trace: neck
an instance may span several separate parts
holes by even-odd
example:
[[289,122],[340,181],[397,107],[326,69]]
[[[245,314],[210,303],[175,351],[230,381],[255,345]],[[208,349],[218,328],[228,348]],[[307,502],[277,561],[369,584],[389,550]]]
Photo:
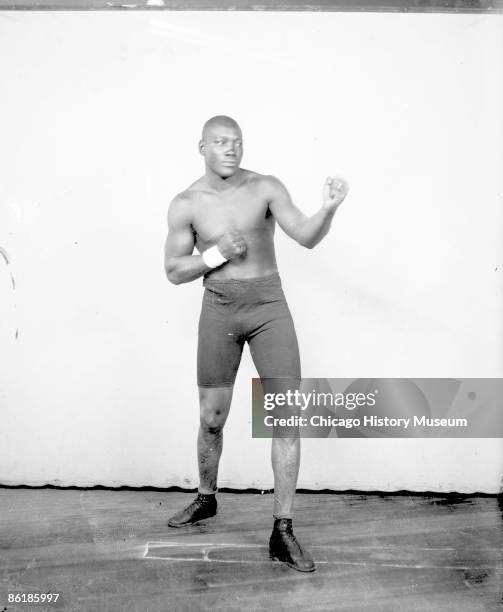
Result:
[[228,177],[222,177],[218,175],[208,168],[206,168],[205,178],[208,186],[216,191],[224,191],[229,188],[233,188],[241,182],[242,171],[239,167],[236,172],[232,175]]

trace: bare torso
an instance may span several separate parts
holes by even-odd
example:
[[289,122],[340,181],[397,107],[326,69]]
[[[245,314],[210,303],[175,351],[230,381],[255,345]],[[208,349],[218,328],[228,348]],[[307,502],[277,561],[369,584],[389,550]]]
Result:
[[269,275],[277,272],[277,267],[274,246],[274,237],[275,221],[269,209],[266,186],[268,177],[246,170],[241,170],[241,182],[223,192],[216,192],[207,186],[203,177],[190,186],[184,193],[188,198],[191,211],[191,223],[197,249],[200,253],[216,243],[225,232],[237,229],[243,236],[248,248],[243,255],[208,273],[207,277],[215,279],[244,279]]

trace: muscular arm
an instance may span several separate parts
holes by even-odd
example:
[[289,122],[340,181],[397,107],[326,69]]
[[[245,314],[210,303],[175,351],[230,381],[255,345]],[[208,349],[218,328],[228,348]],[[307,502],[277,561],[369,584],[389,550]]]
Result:
[[203,260],[201,255],[192,255],[195,243],[191,222],[189,203],[184,195],[178,195],[171,203],[168,213],[168,234],[165,245],[165,269],[167,277],[173,284],[177,284],[189,282],[198,278],[210,270]]
[[293,203],[287,190],[279,180],[273,177],[268,177],[266,190],[267,189],[269,200],[269,208],[280,226],[288,236],[292,238],[300,244],[308,248],[312,248],[318,244],[326,235],[330,228],[333,217],[340,202],[335,205],[325,202],[320,210],[311,216],[309,218],[297,208]]

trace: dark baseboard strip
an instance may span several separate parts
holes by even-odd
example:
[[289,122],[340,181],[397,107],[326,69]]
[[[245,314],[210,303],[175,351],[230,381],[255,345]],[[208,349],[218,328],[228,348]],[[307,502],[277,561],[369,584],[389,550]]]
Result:
[[[374,496],[384,497],[395,496],[427,497],[457,500],[479,497],[503,497],[503,493],[496,494],[473,492],[475,493],[460,493],[454,492],[444,493],[428,491],[422,492],[404,490],[388,492],[375,490],[371,491],[366,491],[350,489],[341,491],[330,489],[315,490],[300,488],[296,493],[314,495],[322,494],[345,495]],[[119,491],[153,492],[168,493],[176,492],[195,493],[197,488],[184,488],[176,486],[167,488],[148,486],[139,487],[127,486],[112,487],[99,485],[89,487],[73,486],[39,485],[35,486],[27,485],[10,485],[0,484],[0,490],[51,490],[108,491],[112,492]],[[224,487],[218,489],[219,493],[246,494],[272,494],[274,489],[267,489],[263,490],[254,488],[238,489]]]

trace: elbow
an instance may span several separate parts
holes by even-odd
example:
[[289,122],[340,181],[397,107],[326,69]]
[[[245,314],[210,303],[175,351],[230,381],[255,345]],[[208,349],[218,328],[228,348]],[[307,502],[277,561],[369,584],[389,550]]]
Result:
[[305,240],[301,240],[303,241],[299,241],[299,244],[304,247],[308,249],[310,249],[314,248],[315,245],[316,247],[317,242],[312,240],[311,241]]
[[303,247],[308,249],[312,249],[319,241],[318,236],[312,236],[306,235],[302,232],[298,232],[297,235],[293,236],[297,243]]
[[179,285],[181,282],[180,278],[175,274],[173,273],[167,273],[167,277],[170,282],[175,285]]
[[176,268],[172,259],[168,259],[165,263],[165,270],[167,278],[172,284],[177,285],[182,282],[180,277],[176,270]]

